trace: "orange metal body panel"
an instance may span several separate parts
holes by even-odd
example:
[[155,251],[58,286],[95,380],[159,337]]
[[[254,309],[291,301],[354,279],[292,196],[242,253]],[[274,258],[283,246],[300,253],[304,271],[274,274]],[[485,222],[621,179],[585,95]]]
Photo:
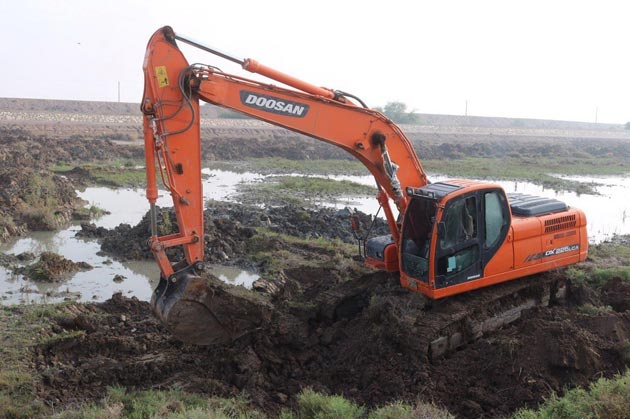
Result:
[[510,227],[510,232],[497,252],[485,267],[484,270],[484,276],[492,276],[506,272],[514,269],[514,252],[513,231],[513,227]]
[[376,269],[384,270],[388,272],[395,272],[399,271],[398,249],[396,245],[392,244],[385,248],[383,261],[372,258],[368,256],[365,261],[365,264],[372,267]]

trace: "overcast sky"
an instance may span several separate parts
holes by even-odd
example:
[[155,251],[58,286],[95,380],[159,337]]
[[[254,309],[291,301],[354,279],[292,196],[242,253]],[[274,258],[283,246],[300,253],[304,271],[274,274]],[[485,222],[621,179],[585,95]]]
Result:
[[[624,123],[630,120],[630,1],[479,0],[446,0],[424,1],[402,0],[316,0],[308,1],[204,0],[194,1],[1,0],[0,5],[2,52],[0,71],[0,97],[12,97],[116,101],[120,81],[122,102],[139,102],[142,94],[142,63],[147,40],[160,26],[171,25],[175,31],[239,56],[253,59],[314,84],[350,92],[374,108],[393,101],[404,102],[409,108],[421,113],[464,114],[467,100],[469,115],[516,117],[590,121],[609,122]],[[237,66],[205,53],[199,54],[182,47],[190,62],[204,62],[238,74],[246,74]]]

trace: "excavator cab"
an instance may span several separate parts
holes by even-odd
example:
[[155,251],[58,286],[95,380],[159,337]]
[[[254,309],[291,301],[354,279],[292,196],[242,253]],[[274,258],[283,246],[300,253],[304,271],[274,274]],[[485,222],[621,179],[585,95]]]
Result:
[[521,194],[507,194],[499,185],[469,180],[451,180],[432,184],[419,188],[407,188],[407,195],[410,199],[402,224],[398,257],[400,261],[400,278],[402,286],[425,295],[432,299],[442,298],[578,262],[585,259],[588,247],[586,239],[586,222],[583,212],[555,199]]
[[[451,295],[469,289],[467,285],[484,278],[484,269],[501,248],[501,259],[512,268],[513,254],[511,243],[503,246],[509,233],[512,217],[507,197],[503,189],[496,185],[469,181],[454,180],[432,184],[419,188],[407,188],[408,205],[403,215],[400,241],[398,247],[392,237],[378,237],[370,240],[367,245],[368,264],[385,269],[389,264],[400,269],[402,285],[433,298]],[[389,263],[388,259],[393,259],[400,264]],[[479,287],[477,282],[473,288]]]
[[402,275],[401,279],[406,286],[416,289],[420,288],[430,296],[435,295],[435,291],[483,278],[484,267],[490,261],[507,237],[511,219],[511,215],[506,195],[502,189],[489,185],[485,187],[443,182],[439,182],[422,188],[409,188],[408,193],[411,199],[403,221],[400,255]]

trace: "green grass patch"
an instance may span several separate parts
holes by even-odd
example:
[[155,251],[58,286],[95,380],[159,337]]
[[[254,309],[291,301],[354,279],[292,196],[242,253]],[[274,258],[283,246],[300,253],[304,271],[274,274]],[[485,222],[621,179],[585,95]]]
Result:
[[630,281],[630,247],[628,244],[630,236],[615,236],[609,241],[589,246],[589,253],[586,262],[575,265],[567,268],[565,272],[567,276],[573,283],[578,285],[587,284],[594,287],[602,287],[612,280],[616,279],[624,281]]
[[258,183],[245,183],[238,186],[239,200],[244,203],[253,204],[280,205],[293,204],[303,206],[315,205],[318,201],[339,199],[341,197],[364,197],[376,195],[376,187],[365,185],[346,180],[337,180],[319,177],[297,176],[271,176]]
[[371,195],[375,193],[375,187],[369,186],[346,180],[337,180],[317,177],[297,176],[275,176],[268,178],[270,182],[266,185],[262,185],[262,189],[269,191],[277,190],[289,192],[302,193],[311,196],[352,195]]
[[599,288],[614,279],[620,279],[624,281],[630,281],[630,267],[626,266],[619,266],[604,268],[589,266],[579,266],[577,267],[571,267],[566,270],[566,274],[569,279],[577,285],[584,284],[588,284]]
[[554,394],[536,410],[528,409],[521,410],[512,416],[512,419],[573,419],[577,418],[586,419],[618,419],[630,417],[630,370],[623,374],[610,379],[601,378],[590,385],[588,389],[577,388],[569,390],[562,397]]
[[401,402],[396,402],[376,409],[369,413],[366,419],[455,419],[455,416],[446,410],[432,403],[427,403],[419,401],[415,405],[405,404]]
[[253,407],[245,396],[230,398],[206,397],[189,393],[176,389],[160,390],[129,391],[120,387],[111,387],[104,398],[97,402],[59,411],[50,417],[57,419],[183,419],[337,419],[455,419],[449,412],[432,404],[419,402],[414,405],[397,402],[372,410],[357,404],[339,395],[326,395],[307,388],[297,395],[297,406],[296,410],[284,409],[277,415],[268,415]]
[[330,396],[321,394],[310,389],[305,389],[298,395],[299,415],[300,419],[357,419],[362,418],[365,412],[364,408],[348,400],[341,396],[335,395]]
[[178,389],[173,389],[161,391],[156,390],[134,391],[129,391],[121,387],[113,387],[108,389],[106,397],[97,403],[91,403],[75,408],[65,410],[51,417],[58,419],[149,419],[157,418],[166,419],[209,419],[265,419],[266,415],[251,407],[247,399],[243,397],[230,399],[214,398],[207,398],[203,396],[184,392]]
[[87,185],[104,186],[116,188],[123,187],[141,187],[146,185],[146,173],[145,169],[138,166],[137,162],[129,160],[130,161],[120,161],[109,164],[95,163],[83,164],[78,166],[74,166],[66,164],[60,164],[49,167],[53,172],[74,178]]
[[40,379],[36,372],[32,370],[31,349],[55,335],[51,329],[50,318],[56,316],[63,305],[26,305],[24,306],[6,306],[0,308],[0,336],[2,336],[2,345],[0,345],[0,417],[17,419],[39,417],[47,417],[48,408],[37,396],[37,386]]
[[630,236],[616,236],[610,241],[601,243],[594,246],[589,246],[589,251],[588,260],[593,262],[601,266],[630,266],[630,245],[628,244],[630,241]]
[[396,402],[371,410],[357,404],[339,395],[326,395],[307,388],[300,393],[297,398],[298,403],[297,412],[286,410],[281,412],[279,419],[455,419],[455,417],[447,411],[433,404],[419,401],[415,404],[407,404],[400,402]]

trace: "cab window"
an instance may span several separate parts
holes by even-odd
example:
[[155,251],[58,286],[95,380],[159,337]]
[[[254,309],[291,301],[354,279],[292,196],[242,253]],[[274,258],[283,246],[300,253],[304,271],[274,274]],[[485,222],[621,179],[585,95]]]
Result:
[[484,193],[485,223],[485,237],[484,244],[486,248],[490,248],[496,245],[501,235],[502,228],[507,222],[502,203],[498,192],[495,191]]
[[477,237],[477,219],[476,200],[475,195],[467,198],[456,201],[448,208],[444,219],[445,231],[444,237],[441,238],[440,245],[442,249],[447,249],[455,246],[460,243]]
[[473,195],[462,199],[455,200],[446,208],[446,212],[443,219],[444,227],[444,231],[440,238],[439,243],[440,249],[437,261],[437,275],[444,275],[450,277],[465,271],[479,261],[478,227],[477,206],[477,197]]

